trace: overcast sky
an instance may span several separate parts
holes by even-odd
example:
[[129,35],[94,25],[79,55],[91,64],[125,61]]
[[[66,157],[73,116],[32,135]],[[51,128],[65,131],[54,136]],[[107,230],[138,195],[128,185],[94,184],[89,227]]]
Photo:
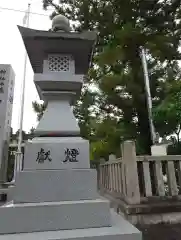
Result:
[[[30,17],[30,28],[45,30],[49,29],[51,25],[51,21],[50,21],[48,16],[52,11],[44,11],[42,8],[42,0],[6,0],[0,0],[0,59],[0,64],[11,64],[14,70],[16,75],[15,84],[15,91],[13,108],[12,127],[15,132],[19,127],[19,117],[20,107],[21,89],[23,78],[23,71],[25,50],[24,45],[19,32],[16,25],[23,25],[23,18],[26,13],[19,12],[15,12],[2,9],[1,8],[12,8],[22,10],[26,10],[29,2],[31,3],[31,12],[48,15],[46,16],[31,14]],[[39,98],[33,82],[33,72],[28,59],[26,80],[25,103],[24,113],[23,130],[28,131],[32,126],[36,126],[36,115],[33,111],[32,106],[32,101],[39,100]]]

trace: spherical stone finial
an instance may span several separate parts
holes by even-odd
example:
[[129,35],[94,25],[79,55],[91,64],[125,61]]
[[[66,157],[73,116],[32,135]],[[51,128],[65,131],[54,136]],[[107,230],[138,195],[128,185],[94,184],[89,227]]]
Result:
[[62,31],[63,32],[70,32],[71,30],[70,23],[68,18],[60,14],[58,15],[57,15],[53,18],[52,23],[52,30],[56,32]]

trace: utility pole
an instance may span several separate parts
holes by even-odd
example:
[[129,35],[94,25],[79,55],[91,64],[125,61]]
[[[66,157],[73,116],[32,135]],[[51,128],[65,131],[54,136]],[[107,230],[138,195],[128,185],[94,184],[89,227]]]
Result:
[[[22,163],[23,155],[21,145],[22,147],[22,135],[23,123],[24,111],[25,93],[26,77],[27,59],[27,53],[25,50],[24,65],[24,71],[23,75],[22,90],[21,102],[20,113],[20,124],[19,129],[18,144],[18,148],[15,157],[14,174],[13,181],[15,181],[15,177],[17,172],[22,170]],[[31,4],[29,2],[28,7],[28,8],[23,20],[23,25],[27,27],[28,29],[29,25],[29,21],[30,11]]]
[[152,99],[150,89],[150,84],[148,70],[147,61],[145,51],[143,47],[141,47],[141,54],[140,52],[142,63],[144,75],[145,87],[145,88],[147,99],[147,105],[149,121],[150,128],[152,140],[153,145],[154,144],[156,139],[155,126],[154,128],[152,113]]

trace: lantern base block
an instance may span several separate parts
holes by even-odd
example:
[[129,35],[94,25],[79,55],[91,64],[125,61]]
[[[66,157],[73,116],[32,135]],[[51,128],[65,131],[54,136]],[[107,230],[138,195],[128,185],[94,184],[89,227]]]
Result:
[[80,137],[41,137],[39,138],[34,138],[33,140],[26,143],[25,148],[24,164],[23,171],[46,170],[53,170],[70,169],[68,170],[75,169],[90,169],[89,150],[89,141],[85,140]]
[[99,194],[97,192],[97,173],[95,169],[74,169],[70,170],[47,170],[27,171],[23,171],[18,173],[16,177],[16,184],[14,188],[13,186],[12,193],[12,198],[14,203],[32,203],[49,202],[70,201],[87,200],[91,200],[99,198]]

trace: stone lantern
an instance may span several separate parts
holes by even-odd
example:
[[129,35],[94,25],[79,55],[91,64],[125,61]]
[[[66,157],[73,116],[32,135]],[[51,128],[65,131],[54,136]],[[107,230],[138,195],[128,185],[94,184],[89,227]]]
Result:
[[[31,30],[23,27],[19,27],[34,73],[34,81],[41,100],[42,99],[47,103],[47,107],[35,131],[36,138],[26,146],[25,151],[24,169],[28,170],[41,169],[83,168],[89,168],[89,142],[80,138],[80,130],[76,120],[73,114],[71,106],[76,100],[79,97],[83,82],[84,75],[87,74],[92,55],[93,48],[96,38],[96,34],[93,32],[78,33],[70,32],[70,27],[69,22],[64,16],[60,15],[54,18],[52,24],[52,32]],[[43,163],[38,163],[39,160],[33,162],[32,159],[36,159],[40,148],[48,152],[50,150],[52,161],[43,161]],[[65,152],[70,154],[72,148],[78,156],[79,160],[73,159],[65,164],[63,161],[66,159]],[[67,158],[71,159],[73,157],[69,156]]]
[[[71,31],[68,19],[61,15],[57,15],[53,20],[52,25],[52,31],[40,31],[19,27],[34,73],[34,81],[38,92],[41,99],[47,103],[47,108],[35,131],[35,138],[27,143],[25,148],[24,165],[23,170],[16,175],[15,182],[15,186],[12,191],[13,202],[0,207],[0,213],[2,217],[0,220],[0,235],[0,240],[5,240],[8,233],[8,240],[41,239],[48,240],[64,240],[68,239],[75,240],[127,239],[128,234],[130,234],[130,239],[141,239],[138,231],[131,226],[129,231],[130,225],[115,214],[109,210],[109,202],[103,199],[98,195],[97,190],[96,170],[90,169],[89,158],[89,142],[80,137],[80,130],[72,111],[72,105],[79,96],[83,82],[84,76],[86,75],[91,62],[92,54],[97,35],[93,32],[76,33]],[[117,225],[114,224],[112,218],[116,219]]]

